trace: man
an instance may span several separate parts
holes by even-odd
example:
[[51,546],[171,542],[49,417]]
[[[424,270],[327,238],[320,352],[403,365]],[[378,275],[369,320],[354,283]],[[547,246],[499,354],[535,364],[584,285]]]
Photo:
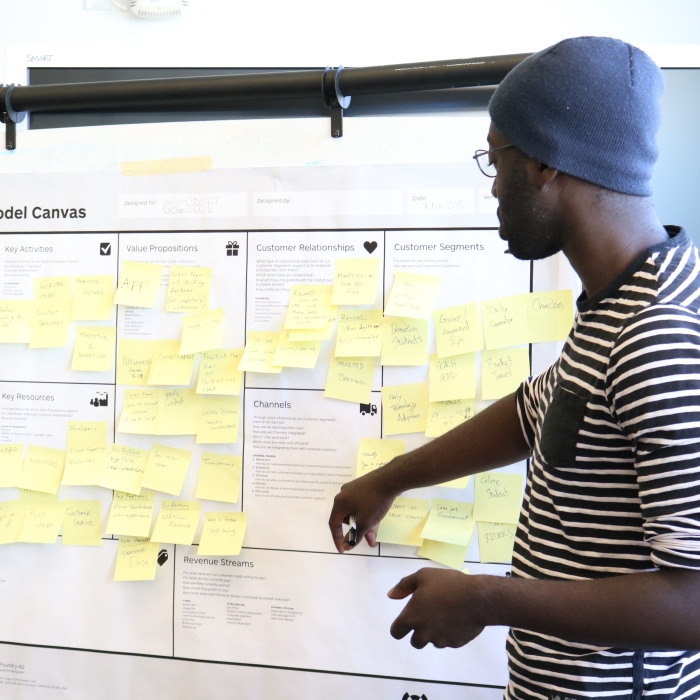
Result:
[[505,698],[700,699],[700,654],[685,650],[700,649],[700,406],[700,258],[683,229],[661,226],[649,196],[663,84],[659,68],[641,50],[613,39],[585,37],[564,41],[526,59],[505,78],[490,102],[489,160],[497,172],[492,191],[499,201],[500,234],[516,257],[532,261],[563,251],[583,282],[577,319],[557,364],[444,436],[346,485],[336,497],[329,524],[339,552],[350,548],[342,533],[342,522],[356,515],[358,535],[375,546],[377,525],[401,492],[532,458],[513,554],[512,577],[467,576],[457,571],[425,568],[399,582],[388,594],[393,599],[410,599],[390,629],[397,640],[411,633],[412,646],[460,647],[491,625],[510,626],[507,647],[510,677]]

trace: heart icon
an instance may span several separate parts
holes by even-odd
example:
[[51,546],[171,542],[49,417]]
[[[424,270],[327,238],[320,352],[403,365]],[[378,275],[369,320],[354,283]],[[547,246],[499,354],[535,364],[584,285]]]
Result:
[[364,247],[367,251],[368,253],[372,254],[377,247],[377,242],[375,241],[369,242],[371,241],[365,241],[364,243]]

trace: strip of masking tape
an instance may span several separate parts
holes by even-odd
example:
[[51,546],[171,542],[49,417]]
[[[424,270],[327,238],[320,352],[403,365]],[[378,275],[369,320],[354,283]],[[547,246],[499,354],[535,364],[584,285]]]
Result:
[[125,162],[120,162],[121,174],[128,176],[147,176],[182,173],[199,172],[207,171],[211,169],[213,165],[213,160],[211,156],[201,156],[199,157],[177,158],[168,159]]

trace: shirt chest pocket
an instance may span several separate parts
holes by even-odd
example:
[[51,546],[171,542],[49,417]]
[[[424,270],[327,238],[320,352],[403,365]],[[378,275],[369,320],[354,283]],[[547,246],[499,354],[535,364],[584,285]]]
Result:
[[589,398],[579,395],[558,385],[554,390],[552,400],[543,419],[539,442],[539,448],[542,455],[549,465],[555,467],[564,467],[572,465],[575,460],[577,438],[582,425]]

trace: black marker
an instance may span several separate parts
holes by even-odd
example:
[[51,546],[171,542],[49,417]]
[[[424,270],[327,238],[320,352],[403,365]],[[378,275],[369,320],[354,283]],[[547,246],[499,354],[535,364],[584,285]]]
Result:
[[356,519],[354,515],[350,515],[348,519],[348,523],[350,528],[347,534],[347,540],[348,544],[352,547],[356,546],[357,542],[357,536]]

